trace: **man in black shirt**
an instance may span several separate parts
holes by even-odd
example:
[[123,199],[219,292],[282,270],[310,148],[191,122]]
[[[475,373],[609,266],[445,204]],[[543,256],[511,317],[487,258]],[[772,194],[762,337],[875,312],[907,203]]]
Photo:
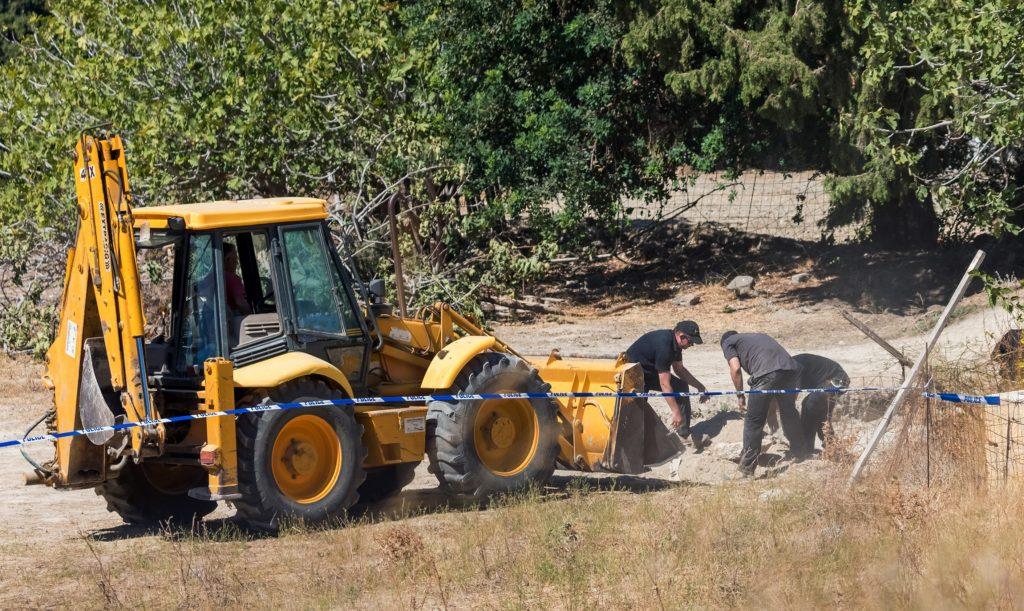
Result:
[[[681,351],[694,345],[703,343],[697,323],[693,321],[682,321],[672,330],[659,330],[648,332],[635,341],[626,351],[626,360],[640,365],[644,374],[645,390],[649,392],[674,392],[687,393],[691,384],[699,392],[705,392],[706,387],[689,372],[682,364]],[[682,438],[693,436],[694,445],[699,449],[703,446],[703,439],[690,432],[691,406],[689,397],[664,397],[672,412],[671,426]],[[708,400],[706,396],[702,396],[699,401],[704,404]]]
[[[801,419],[806,442],[808,448],[814,447],[816,437],[821,439],[825,448],[832,438],[831,416],[840,393],[811,392],[801,402]],[[811,354],[798,354],[792,358],[799,366],[801,388],[844,388],[850,385],[850,377],[837,362],[822,356]],[[827,421],[829,427],[824,427]]]
[[[778,390],[795,388],[798,381],[798,365],[785,349],[769,336],[762,333],[740,333],[729,331],[722,336],[721,345],[736,390],[743,391],[742,370],[748,374],[750,390]],[[773,402],[777,404],[783,431],[790,445],[791,454],[799,458],[806,456],[807,450],[800,417],[795,406],[795,394],[752,394],[748,400],[741,393],[737,399],[741,410],[745,410],[743,449],[740,460],[740,471],[747,475],[753,475],[761,449],[764,429],[770,408]]]

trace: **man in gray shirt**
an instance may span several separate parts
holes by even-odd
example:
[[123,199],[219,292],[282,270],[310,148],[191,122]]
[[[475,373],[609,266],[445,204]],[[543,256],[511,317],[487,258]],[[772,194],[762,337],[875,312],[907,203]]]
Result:
[[[768,335],[761,333],[740,333],[729,331],[722,336],[721,345],[736,390],[743,391],[742,371],[748,374],[750,390],[776,390],[797,388],[799,380],[799,366],[784,348]],[[783,431],[790,445],[791,453],[798,458],[804,458],[808,453],[799,414],[795,406],[796,394],[751,394],[748,401],[742,393],[737,399],[741,410],[745,409],[743,448],[740,460],[740,471],[747,475],[753,475],[760,454],[765,425],[772,402],[776,402]]]

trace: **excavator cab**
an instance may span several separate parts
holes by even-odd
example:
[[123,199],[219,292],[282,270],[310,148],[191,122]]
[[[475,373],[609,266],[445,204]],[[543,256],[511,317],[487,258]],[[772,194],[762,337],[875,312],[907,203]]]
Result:
[[[140,210],[135,214],[139,249],[173,247],[173,289],[165,298],[169,300],[170,321],[167,339],[168,364],[161,372],[161,380],[202,382],[204,362],[215,357],[230,359],[236,368],[289,352],[304,352],[348,370],[351,381],[361,384],[369,343],[369,331],[359,312],[352,286],[353,282],[337,256],[323,222],[273,222],[258,226],[197,230],[195,221],[173,216],[175,206]],[[280,198],[255,202],[213,202],[199,207],[230,207],[241,214],[250,206],[275,207],[284,221],[293,208],[310,205],[303,200]],[[165,226],[153,230],[149,223]],[[313,206],[323,206],[319,200],[313,200]]]
[[[476,500],[546,482],[555,468],[636,473],[674,453],[679,447],[645,401],[629,397],[456,399],[460,395],[563,392],[610,393],[642,389],[638,366],[619,361],[525,357],[443,302],[410,314],[369,298],[350,257],[343,260],[329,230],[326,201],[311,198],[287,197],[134,208],[121,138],[82,135],[76,149],[75,164],[80,226],[75,246],[69,249],[57,336],[47,353],[46,383],[55,391],[51,432],[91,429],[87,435],[59,437],[54,460],[39,470],[37,479],[57,487],[94,487],[112,509],[131,522],[178,520],[185,524],[212,511],[218,500],[233,503],[241,520],[260,528],[275,528],[284,516],[317,523],[342,515],[356,504],[382,500],[412,481],[416,466],[426,457],[442,489],[453,499]],[[237,417],[209,417],[239,407],[254,411]],[[414,396],[401,402],[375,403],[373,397]],[[145,283],[139,270],[151,256],[154,263]],[[108,424],[134,422],[128,430],[111,431]],[[336,399],[358,399],[353,405],[330,405]],[[303,406],[276,410],[281,403]]]

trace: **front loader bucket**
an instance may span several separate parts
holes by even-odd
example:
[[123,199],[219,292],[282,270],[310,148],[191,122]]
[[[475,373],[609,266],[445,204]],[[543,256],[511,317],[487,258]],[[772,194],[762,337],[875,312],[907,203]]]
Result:
[[[608,469],[613,472],[632,474],[644,472],[650,466],[660,464],[678,454],[682,450],[679,437],[667,428],[661,419],[654,411],[646,398],[620,398],[617,413],[610,435]],[[634,366],[622,371],[622,390],[635,391],[643,390],[643,378],[639,366]]]
[[[642,473],[650,466],[662,463],[681,451],[681,443],[678,437],[666,427],[644,398],[610,398],[576,398],[558,399],[562,425],[559,462],[571,469],[631,474]],[[553,392],[592,392],[643,391],[643,378],[639,366],[604,360],[563,360],[554,355],[545,361],[536,360],[531,362],[545,382],[551,384]]]

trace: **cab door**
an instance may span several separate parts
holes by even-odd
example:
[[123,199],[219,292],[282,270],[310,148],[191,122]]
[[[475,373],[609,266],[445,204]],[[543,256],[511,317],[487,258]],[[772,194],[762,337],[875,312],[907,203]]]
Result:
[[363,386],[369,346],[367,329],[363,320],[358,315],[350,281],[337,264],[337,260],[331,253],[326,229],[320,224],[285,225],[279,229],[284,271],[287,287],[289,333],[299,351],[310,353],[331,363],[343,371],[356,389]]

